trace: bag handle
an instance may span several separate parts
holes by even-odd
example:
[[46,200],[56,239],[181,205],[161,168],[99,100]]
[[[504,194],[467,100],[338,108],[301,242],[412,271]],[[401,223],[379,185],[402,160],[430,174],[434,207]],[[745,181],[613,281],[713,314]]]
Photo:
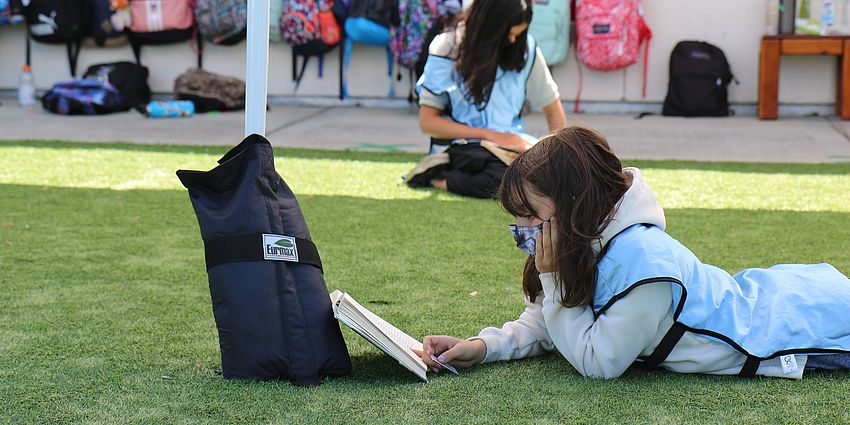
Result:
[[245,129],[245,137],[255,134],[265,137],[266,123],[267,90],[268,76],[269,28],[270,0],[250,0],[248,4],[247,29],[246,80]]

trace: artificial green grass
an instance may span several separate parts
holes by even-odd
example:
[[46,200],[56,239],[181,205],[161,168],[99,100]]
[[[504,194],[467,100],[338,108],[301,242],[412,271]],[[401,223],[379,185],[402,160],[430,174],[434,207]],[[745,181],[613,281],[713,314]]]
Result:
[[[287,383],[222,380],[216,330],[212,314],[197,223],[186,193],[173,174],[176,169],[210,169],[226,148],[77,144],[22,141],[0,145],[0,422],[171,423],[542,423],[832,423],[849,422],[850,372],[812,373],[801,381],[686,375],[635,369],[614,381],[584,379],[559,355],[474,367],[457,376],[434,375],[426,385],[348,329],[342,330],[352,356],[354,374],[328,380],[318,388],[296,388]],[[463,337],[516,318],[523,308],[519,277],[523,257],[504,226],[512,221],[493,201],[464,199],[431,190],[411,190],[397,183],[417,159],[416,155],[277,149],[277,167],[297,195],[324,262],[328,287],[348,291],[366,306],[415,337],[443,333]],[[641,168],[667,211],[668,231],[704,260],[729,270],[791,262],[828,262],[850,274],[850,164],[800,165],[625,161]]]

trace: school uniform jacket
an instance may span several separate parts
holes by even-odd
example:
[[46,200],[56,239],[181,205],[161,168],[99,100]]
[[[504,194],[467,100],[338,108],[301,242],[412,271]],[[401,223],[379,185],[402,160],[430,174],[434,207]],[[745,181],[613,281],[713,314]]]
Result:
[[[701,263],[689,251],[663,232],[665,222],[662,209],[637,169],[625,169],[633,178],[632,184],[619,204],[613,220],[603,232],[598,249],[607,249],[599,265],[599,277],[593,305],[565,308],[559,302],[561,296],[552,273],[540,274],[544,295],[534,304],[529,304],[518,320],[506,323],[502,328],[485,328],[478,336],[487,346],[485,362],[534,356],[556,349],[584,376],[611,378],[619,376],[635,361],[642,361],[677,372],[691,373],[763,375],[801,378],[808,355],[848,351],[850,327],[838,305],[846,301],[841,297],[850,297],[850,291],[838,291],[839,300],[809,295],[808,301],[801,303],[802,291],[759,299],[759,290],[777,290],[786,279],[828,279],[833,284],[850,285],[850,281],[829,265],[781,266],[777,269],[746,270],[733,277],[721,270]],[[781,354],[795,354],[796,367],[781,368]]]

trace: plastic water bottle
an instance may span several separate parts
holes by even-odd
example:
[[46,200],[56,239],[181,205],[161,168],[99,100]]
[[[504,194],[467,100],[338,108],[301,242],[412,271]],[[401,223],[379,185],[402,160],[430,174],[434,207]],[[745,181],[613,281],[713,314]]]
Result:
[[22,69],[18,91],[18,98],[19,104],[23,107],[31,107],[35,105],[36,99],[36,92],[31,67],[30,65],[24,65]]
[[820,35],[830,35],[834,33],[835,17],[835,2],[832,0],[823,0],[822,4],[821,15],[821,26]]
[[146,113],[148,117],[155,118],[165,118],[186,117],[190,117],[194,115],[195,111],[194,103],[191,101],[182,101],[171,100],[167,101],[152,101],[146,105]]
[[765,26],[765,35],[771,36],[773,35],[777,35],[779,31],[780,9],[780,0],[768,0],[766,19]]

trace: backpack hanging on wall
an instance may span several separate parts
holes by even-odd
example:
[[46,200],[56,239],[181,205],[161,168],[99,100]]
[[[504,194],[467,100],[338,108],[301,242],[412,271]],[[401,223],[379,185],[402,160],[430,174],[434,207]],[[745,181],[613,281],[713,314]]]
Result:
[[444,29],[444,24],[463,9],[459,0],[399,0],[399,24],[391,29],[390,48],[396,61],[400,66],[408,69],[409,84],[408,101],[412,103],[415,99],[414,85],[424,69],[424,62],[427,58],[429,43]]
[[396,61],[399,65],[411,69],[415,68],[423,44],[431,27],[435,24],[438,15],[436,0],[399,0],[399,25],[391,29],[390,46]]
[[642,97],[646,98],[648,54],[652,32],[644,21],[642,9],[639,0],[575,0],[576,46],[575,52],[578,64],[579,83],[573,112],[578,112],[583,82],[581,67],[582,63],[592,69],[602,71],[610,71],[626,67],[637,62],[641,45],[645,42],[643,70]]
[[390,28],[399,24],[398,13],[399,9],[397,0],[351,0],[348,5],[348,16],[344,24],[345,40],[344,47],[340,53],[340,99],[343,99],[349,95],[348,72],[354,43],[365,44],[384,48],[386,53],[387,61],[388,89],[388,97],[395,97],[392,75],[394,60],[393,54],[390,48]]
[[19,24],[25,21],[23,10],[20,0],[0,0],[0,26],[15,25]]
[[620,69],[637,62],[641,45],[646,41],[645,58],[648,53],[648,44],[652,34],[643,18],[639,0],[576,0],[577,52],[579,60],[591,69],[605,71]]
[[283,41],[281,37],[281,21],[283,14],[285,0],[270,0],[269,25],[270,25],[269,32],[270,41],[277,42]]
[[129,8],[129,4],[127,0],[91,0],[92,16],[92,22],[91,37],[97,47],[112,47],[126,44],[128,41],[128,36],[126,30],[129,25],[130,13]]
[[734,78],[729,64],[722,50],[715,46],[705,42],[691,41],[682,41],[677,44],[671,54],[669,66],[669,74],[668,91],[663,106],[662,114],[670,116],[728,116],[730,113],[727,87]]
[[534,0],[532,4],[533,12],[533,17],[528,30],[535,40],[549,66],[559,64],[565,61],[570,44],[569,34],[570,26],[570,0]]
[[67,52],[71,77],[76,76],[76,70],[77,60],[83,38],[90,33],[91,25],[91,11],[89,2],[85,0],[31,0],[25,8],[25,15],[31,37],[35,41],[52,44],[65,44]]
[[[193,6],[195,0],[130,0],[131,23],[130,28],[130,40],[137,64],[141,64],[141,48],[145,45],[160,45],[176,43],[192,39],[195,26]],[[202,64],[202,50],[201,37],[197,37],[196,42],[199,68]]]
[[[321,79],[323,75],[324,55],[341,42],[341,32],[338,22],[339,18],[334,13],[334,0],[288,0],[285,4],[280,24],[281,39],[289,44],[292,49],[292,77],[295,84],[293,92],[297,91],[303,78],[309,59],[314,56],[318,56],[318,74]],[[298,68],[298,56],[304,57],[299,72]]]
[[247,28],[247,0],[197,0],[194,9],[195,20],[200,33],[206,40],[215,44],[226,45],[235,45],[245,39]]

